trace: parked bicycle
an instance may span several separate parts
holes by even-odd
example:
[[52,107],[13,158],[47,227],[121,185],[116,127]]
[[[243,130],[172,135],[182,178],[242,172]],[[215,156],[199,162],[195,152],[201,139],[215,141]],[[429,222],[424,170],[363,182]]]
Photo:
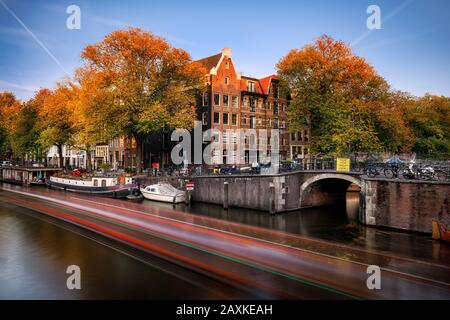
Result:
[[402,177],[405,179],[415,179],[435,181],[446,181],[448,178],[448,170],[441,168],[435,168],[430,165],[426,165],[421,167],[416,164],[413,159],[408,165],[402,172]]

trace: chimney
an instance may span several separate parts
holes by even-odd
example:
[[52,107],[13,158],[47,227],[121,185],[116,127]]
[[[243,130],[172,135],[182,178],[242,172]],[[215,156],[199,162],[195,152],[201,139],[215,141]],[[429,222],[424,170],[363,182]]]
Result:
[[230,48],[223,48],[221,51],[221,52],[223,55],[231,58],[232,56],[232,49]]

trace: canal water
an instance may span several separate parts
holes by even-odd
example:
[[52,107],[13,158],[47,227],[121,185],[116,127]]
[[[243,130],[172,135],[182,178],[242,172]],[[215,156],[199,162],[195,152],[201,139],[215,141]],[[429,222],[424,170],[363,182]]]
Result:
[[[255,298],[237,290],[164,261],[141,253],[70,225],[50,218],[30,210],[9,204],[1,201],[4,192],[0,192],[0,299],[109,299],[121,298],[152,299],[166,299],[188,298],[192,299]],[[194,203],[189,206],[180,205],[175,209],[199,215],[203,215],[246,224],[270,228],[359,247],[387,251],[409,257],[419,257],[450,265],[450,246],[430,240],[430,236],[370,228],[361,225],[357,222],[359,193],[348,193],[346,205],[314,208],[271,216],[264,212],[233,208],[226,210],[219,206],[199,203]],[[70,265],[79,265],[82,272],[82,290],[68,290],[66,286],[66,268]],[[171,205],[145,201],[144,205],[172,208]]]
[[[187,299],[246,299],[259,298],[246,293],[241,292],[213,280],[151,256],[140,253],[102,237],[97,236],[65,223],[57,221],[35,212],[0,201],[0,299]],[[66,283],[69,276],[66,272],[69,265],[78,265],[81,270],[81,290],[68,290]]]
[[[306,209],[271,216],[266,212],[236,208],[231,208],[224,210],[221,206],[202,203],[193,203],[189,206],[177,205],[176,209],[181,211],[257,226],[279,230],[292,233],[362,248],[383,251],[403,256],[421,258],[444,264],[450,265],[450,245],[436,241],[431,239],[430,235],[390,230],[364,226],[358,222],[359,206],[359,192],[348,192],[345,203],[341,205],[332,205]],[[173,208],[170,204],[146,202],[146,205],[157,206],[168,208]]]

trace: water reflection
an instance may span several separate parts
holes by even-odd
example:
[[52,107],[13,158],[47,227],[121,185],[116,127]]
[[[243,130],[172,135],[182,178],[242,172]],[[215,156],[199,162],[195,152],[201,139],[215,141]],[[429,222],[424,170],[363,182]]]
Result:
[[[136,253],[139,261],[116,250],[122,248],[115,243],[106,241],[107,246],[72,232],[84,232],[72,226],[70,232],[59,225],[55,225],[50,219],[26,209],[0,202],[0,299],[187,299],[254,298],[199,275],[148,255]],[[82,290],[68,290],[66,286],[67,275],[66,268],[72,264],[80,266],[82,275]],[[113,244],[116,251],[109,247]]]
[[[266,212],[237,208],[231,208],[224,210],[222,206],[202,203],[192,203],[189,207],[182,204],[175,206],[177,210],[236,222],[279,230],[346,244],[364,248],[386,251],[412,257],[425,258],[441,263],[450,264],[450,245],[443,243],[436,243],[427,235],[388,230],[364,226],[358,223],[359,207],[359,192],[347,192],[346,204],[319,207],[279,214],[272,216]],[[167,208],[173,208],[170,204],[145,201],[142,205],[150,207],[155,206]]]

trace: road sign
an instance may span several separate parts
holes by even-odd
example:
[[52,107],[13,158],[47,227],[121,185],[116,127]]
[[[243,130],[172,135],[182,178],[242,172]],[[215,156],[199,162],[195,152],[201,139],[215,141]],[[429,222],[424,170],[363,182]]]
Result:
[[345,172],[349,172],[350,170],[350,159],[348,158],[337,158],[336,161],[336,171]]
[[195,186],[194,182],[187,182],[186,185],[186,190],[194,190],[194,186]]

